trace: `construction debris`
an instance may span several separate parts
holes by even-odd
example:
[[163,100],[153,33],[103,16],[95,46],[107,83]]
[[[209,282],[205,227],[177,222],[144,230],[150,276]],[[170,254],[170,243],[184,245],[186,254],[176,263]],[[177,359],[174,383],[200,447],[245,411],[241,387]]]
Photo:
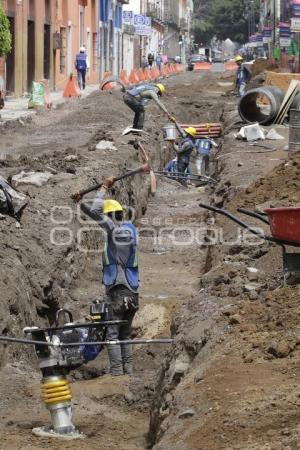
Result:
[[28,172],[22,171],[18,174],[13,176],[12,179],[13,184],[17,187],[17,186],[24,185],[32,185],[37,187],[41,187],[46,184],[53,175],[49,172]]

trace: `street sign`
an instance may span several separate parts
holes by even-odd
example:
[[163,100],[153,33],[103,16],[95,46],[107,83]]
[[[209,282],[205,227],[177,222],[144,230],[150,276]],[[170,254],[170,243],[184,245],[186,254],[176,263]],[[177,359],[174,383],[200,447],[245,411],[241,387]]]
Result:
[[291,31],[294,32],[300,32],[300,18],[296,17],[295,17],[291,19]]
[[281,36],[280,41],[280,47],[282,48],[289,47],[291,43],[291,38],[282,38]]
[[151,17],[148,17],[144,15],[134,15],[134,20],[135,34],[142,36],[150,36],[152,31],[151,23]]
[[123,23],[131,25],[133,25],[134,21],[134,15],[133,11],[123,11]]

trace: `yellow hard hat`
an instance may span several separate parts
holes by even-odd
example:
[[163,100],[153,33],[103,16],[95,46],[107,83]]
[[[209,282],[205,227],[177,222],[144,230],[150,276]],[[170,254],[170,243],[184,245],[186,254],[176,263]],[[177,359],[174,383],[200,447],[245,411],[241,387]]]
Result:
[[193,127],[188,127],[190,128],[186,128],[184,131],[188,134],[193,137],[196,137],[197,133],[197,130]]
[[115,200],[109,199],[107,200],[105,200],[103,206],[103,213],[106,214],[112,213],[115,212],[122,212],[123,210],[123,208],[120,203]]
[[166,91],[166,89],[164,85],[159,83],[160,84],[156,84],[156,86],[159,90],[161,95],[165,93]]
[[244,58],[240,55],[237,55],[235,58],[235,62],[238,62],[243,61]]

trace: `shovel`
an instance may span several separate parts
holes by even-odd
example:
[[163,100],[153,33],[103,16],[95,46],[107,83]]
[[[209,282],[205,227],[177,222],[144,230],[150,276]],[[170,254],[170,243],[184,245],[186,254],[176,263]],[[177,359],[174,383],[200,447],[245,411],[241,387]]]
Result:
[[[119,176],[115,178],[115,181],[119,181],[133,176],[142,173],[150,173],[151,169],[150,165],[147,163],[142,166],[138,168]],[[80,191],[74,194],[73,193],[71,197],[75,202],[79,202],[82,198],[84,196],[89,193],[98,189],[104,184],[102,183],[98,183],[86,189]]]

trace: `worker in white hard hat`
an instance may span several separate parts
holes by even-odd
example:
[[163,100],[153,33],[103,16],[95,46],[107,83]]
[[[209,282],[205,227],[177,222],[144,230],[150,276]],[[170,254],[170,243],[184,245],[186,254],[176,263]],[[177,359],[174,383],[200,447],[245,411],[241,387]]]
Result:
[[81,46],[79,52],[76,56],[75,65],[77,72],[77,77],[79,88],[84,91],[86,84],[86,74],[89,69],[89,66],[88,57],[86,53],[86,50],[84,46]]
[[251,73],[244,63],[244,58],[240,55],[235,56],[235,61],[238,67],[236,78],[236,85],[239,97],[243,97],[244,94],[246,89],[247,83],[251,78]]
[[[131,339],[131,328],[134,316],[139,308],[139,298],[138,294],[139,282],[138,253],[137,246],[138,239],[137,230],[132,222],[124,222],[123,217],[123,207],[119,202],[111,198],[106,199],[109,189],[113,186],[115,181],[114,176],[105,180],[92,205],[85,203],[80,204],[82,211],[98,223],[105,232],[105,247],[102,257],[103,282],[106,292],[106,302],[109,306],[110,319],[114,321],[125,321],[125,323],[108,326],[106,337],[108,341],[125,340]],[[112,376],[131,375],[133,371],[133,364],[132,345],[107,345],[110,364],[110,372]]]

